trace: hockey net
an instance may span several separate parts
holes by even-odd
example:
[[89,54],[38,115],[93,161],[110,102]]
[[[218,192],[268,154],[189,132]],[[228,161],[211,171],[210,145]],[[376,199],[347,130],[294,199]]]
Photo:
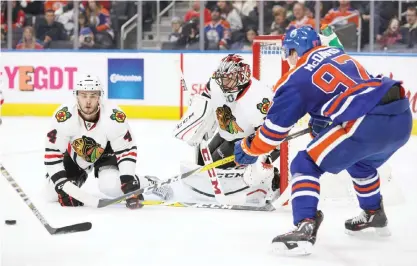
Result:
[[[275,85],[281,76],[289,71],[289,66],[286,61],[282,60],[282,55],[281,57],[283,36],[257,36],[253,43],[253,77],[270,86]],[[320,177],[320,191],[321,197],[320,202],[337,202],[342,204],[357,204],[356,193],[353,187],[350,175],[345,171],[335,175],[326,173]],[[280,147],[281,152],[279,165],[281,176],[281,191],[284,191],[286,187],[290,184],[291,177],[290,170],[290,165],[297,152],[305,149],[307,145],[311,140],[311,136],[307,134],[290,141],[286,143],[282,143]],[[379,169],[382,185],[391,179],[391,171],[389,165],[384,165]],[[294,133],[308,127],[309,116],[307,115],[298,121],[290,133]],[[397,186],[392,186],[386,191],[383,186],[382,190],[390,194],[390,199],[395,197],[394,201],[401,200]]]

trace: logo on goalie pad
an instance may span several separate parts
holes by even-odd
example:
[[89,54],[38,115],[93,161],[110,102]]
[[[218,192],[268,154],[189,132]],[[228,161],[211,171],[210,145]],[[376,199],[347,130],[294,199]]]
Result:
[[263,98],[262,102],[257,104],[257,109],[263,114],[267,114],[268,111],[270,106],[270,102],[268,98]]
[[229,179],[236,178],[242,178],[243,180],[244,173],[242,172],[229,172],[231,173],[218,172],[217,175],[218,178],[225,178]]
[[55,115],[55,117],[59,123],[64,122],[69,119],[72,115],[68,110],[68,107],[64,107],[58,111]]

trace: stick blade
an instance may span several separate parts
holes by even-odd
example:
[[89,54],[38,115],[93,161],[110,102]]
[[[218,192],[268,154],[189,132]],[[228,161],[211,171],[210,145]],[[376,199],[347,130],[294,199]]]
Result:
[[88,222],[83,222],[85,223],[82,223],[66,226],[58,228],[47,228],[51,235],[65,234],[81,232],[90,230],[92,227],[92,223]]

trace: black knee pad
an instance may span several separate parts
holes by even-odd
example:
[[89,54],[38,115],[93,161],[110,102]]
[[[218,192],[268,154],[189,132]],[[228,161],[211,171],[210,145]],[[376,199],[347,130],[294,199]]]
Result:
[[77,186],[80,187],[84,184],[88,176],[87,172],[79,167],[73,160],[68,153],[69,152],[65,152],[64,155],[63,161],[66,174],[66,177],[70,180],[74,181]]

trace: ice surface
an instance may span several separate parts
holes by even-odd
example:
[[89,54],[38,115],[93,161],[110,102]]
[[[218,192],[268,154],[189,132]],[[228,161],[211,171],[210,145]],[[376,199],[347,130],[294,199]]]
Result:
[[[3,177],[0,177],[1,235],[1,266],[46,266],[50,265],[71,266],[121,266],[125,265],[214,266],[226,265],[231,266],[283,266],[316,265],[324,266],[355,265],[375,266],[380,265],[417,265],[417,162],[417,137],[413,137],[406,146],[390,160],[393,175],[403,192],[406,204],[386,206],[392,236],[388,238],[366,237],[360,238],[344,235],[344,220],[358,213],[358,209],[351,207],[339,208],[330,204],[323,206],[325,217],[314,252],[310,257],[290,258],[276,256],[270,252],[270,242],[277,234],[285,232],[291,227],[291,211],[287,209],[269,213],[182,208],[155,206],[133,211],[127,209],[121,204],[102,209],[80,208],[64,208],[52,203],[45,203],[40,194],[44,178],[43,151],[43,138],[48,130],[49,120],[42,118],[5,118],[0,129],[0,160],[52,225],[57,227],[90,220],[93,224],[91,231],[69,235],[50,236]],[[152,121],[131,121],[131,126],[137,139],[139,155],[137,172],[167,178],[178,173],[180,160],[190,160],[193,156],[193,150],[170,136],[174,122]],[[96,181],[91,176],[83,188],[98,196]],[[17,219],[17,226],[7,226],[3,224],[4,219]],[[175,194],[183,199],[187,198],[177,183]]]

